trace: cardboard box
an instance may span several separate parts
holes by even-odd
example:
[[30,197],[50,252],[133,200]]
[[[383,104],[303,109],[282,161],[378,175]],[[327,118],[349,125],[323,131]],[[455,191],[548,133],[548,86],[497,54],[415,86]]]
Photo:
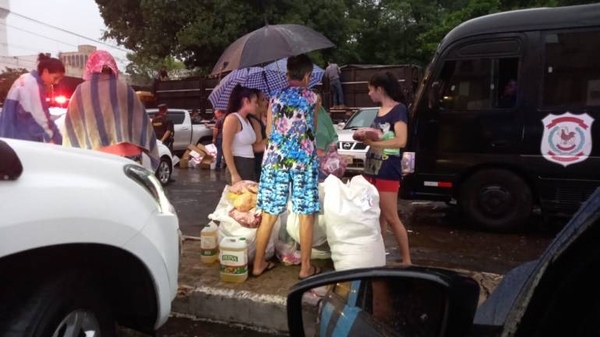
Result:
[[200,161],[200,168],[205,169],[210,169],[210,165],[216,158],[210,154],[206,147],[201,144],[196,145],[189,145],[187,150],[181,158],[179,167],[183,169],[188,169],[190,159],[193,158]]
[[186,150],[186,151],[181,158],[179,162],[179,168],[182,169],[187,169],[189,164],[190,156],[190,150]]

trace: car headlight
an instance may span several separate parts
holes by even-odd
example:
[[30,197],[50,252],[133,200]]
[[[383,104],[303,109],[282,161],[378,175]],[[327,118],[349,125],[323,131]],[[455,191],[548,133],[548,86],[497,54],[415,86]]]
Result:
[[153,199],[156,201],[158,209],[160,213],[173,213],[172,207],[160,183],[154,174],[154,173],[138,165],[133,164],[129,164],[124,167],[125,174],[141,186],[152,195]]

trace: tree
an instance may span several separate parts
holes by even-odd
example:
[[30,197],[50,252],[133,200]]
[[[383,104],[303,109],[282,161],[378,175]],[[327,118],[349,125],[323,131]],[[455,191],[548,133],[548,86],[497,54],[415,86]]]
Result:
[[[245,34],[261,27],[265,24],[294,23],[306,25],[322,33],[338,46],[334,53],[341,55],[352,54],[345,47],[349,36],[357,26],[346,9],[347,5],[356,2],[351,0],[331,0],[324,2],[320,0],[272,0],[268,1],[230,0],[211,1],[189,0],[96,0],[107,28],[104,37],[112,39],[145,59],[161,59],[170,56],[180,59],[190,68],[198,67],[207,70],[211,69],[228,45]],[[318,53],[317,58],[323,60]]]
[[131,78],[131,82],[136,85],[147,86],[152,84],[153,80],[153,76],[155,72],[160,70],[164,66],[165,66],[170,78],[175,78],[179,72],[185,69],[183,62],[175,60],[173,57],[167,57],[163,59],[150,57],[143,57],[142,55],[133,53],[128,53],[127,58],[130,62],[126,67],[125,71]]
[[339,64],[356,63],[369,63],[390,64],[413,63],[424,65],[430,60],[441,39],[452,29],[464,21],[480,16],[501,11],[523,8],[580,4],[594,2],[587,0],[368,0],[218,0],[96,0],[108,29],[103,37],[113,39],[127,48],[133,50],[138,60],[161,60],[168,56],[182,60],[188,68],[199,68],[205,72],[211,70],[224,50],[234,41],[245,34],[261,27],[265,24],[295,23],[305,25],[322,33],[334,43],[337,47],[309,54],[321,66],[327,58]]
[[28,72],[28,70],[24,68],[14,68],[6,67],[4,71],[0,75],[0,102],[4,102],[10,89],[15,81],[23,74]]

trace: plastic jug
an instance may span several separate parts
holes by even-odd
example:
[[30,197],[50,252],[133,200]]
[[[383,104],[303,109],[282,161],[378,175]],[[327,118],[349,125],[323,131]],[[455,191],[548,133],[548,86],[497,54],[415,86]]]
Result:
[[231,237],[224,237],[221,241],[219,247],[220,273],[220,277],[223,282],[242,283],[248,278],[248,262],[247,243],[245,238]]
[[212,264],[218,260],[218,240],[217,233],[218,229],[217,225],[212,222],[204,226],[201,232],[201,262],[208,264]]

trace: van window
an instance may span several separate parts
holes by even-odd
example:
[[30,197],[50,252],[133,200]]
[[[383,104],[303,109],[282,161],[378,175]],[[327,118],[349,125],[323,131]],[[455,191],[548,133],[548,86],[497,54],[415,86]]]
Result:
[[511,58],[478,58],[446,61],[437,81],[439,85],[438,89],[439,105],[442,110],[481,110],[504,109],[512,108],[516,105],[519,61],[517,57]]
[[594,106],[600,106],[600,56],[600,31],[549,33],[545,35],[545,67],[543,101],[543,106],[573,106],[577,107]]

